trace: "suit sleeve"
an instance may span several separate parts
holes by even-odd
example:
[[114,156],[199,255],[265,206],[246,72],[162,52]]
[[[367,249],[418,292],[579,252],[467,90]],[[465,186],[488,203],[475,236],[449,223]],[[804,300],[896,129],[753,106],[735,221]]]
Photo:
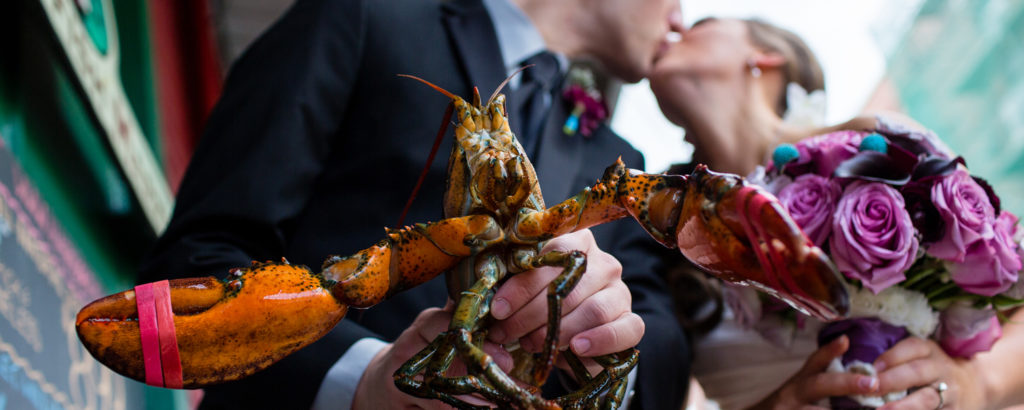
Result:
[[[139,280],[145,282],[163,279],[211,275],[223,276],[228,268],[248,265],[253,260],[278,259],[284,252],[290,222],[304,209],[338,132],[339,124],[348,106],[360,63],[366,18],[362,0],[299,1],[241,57],[231,70],[221,98],[210,117],[178,193],[175,211],[168,228],[141,264]],[[377,335],[346,319],[324,338],[252,377],[207,389],[202,408],[309,408],[324,375],[347,348],[360,339]]]
[[[631,409],[680,409],[686,397],[692,357],[689,341],[675,318],[672,297],[661,273],[665,271],[667,262],[677,250],[665,248],[652,239],[635,220],[628,218],[610,224],[613,239],[605,250],[615,256],[623,266],[623,280],[629,287],[633,300],[633,311],[642,317],[645,323],[645,334],[638,347],[640,354],[635,392],[630,405]],[[623,160],[631,165],[643,170],[643,157],[634,151],[631,156],[623,155]]]

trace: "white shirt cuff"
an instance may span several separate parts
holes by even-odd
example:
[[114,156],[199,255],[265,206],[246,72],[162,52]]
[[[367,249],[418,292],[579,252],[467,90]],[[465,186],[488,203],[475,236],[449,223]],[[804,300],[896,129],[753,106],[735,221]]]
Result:
[[356,389],[363,374],[369,363],[388,343],[374,338],[363,338],[353,344],[329,370],[321,384],[314,401],[312,410],[334,410],[338,409],[347,410],[351,408]]

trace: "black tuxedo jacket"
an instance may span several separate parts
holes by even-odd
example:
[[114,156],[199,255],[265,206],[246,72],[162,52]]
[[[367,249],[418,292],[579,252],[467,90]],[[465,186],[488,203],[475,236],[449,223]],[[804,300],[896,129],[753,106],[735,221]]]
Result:
[[[418,82],[395,76],[401,73],[419,76],[466,98],[477,85],[485,98],[506,76],[490,17],[479,1],[438,2],[421,0],[302,0],[254,44],[233,67],[180,188],[172,221],[142,266],[141,280],[226,274],[228,268],[248,265],[251,260],[287,260],[316,268],[331,254],[349,255],[382,239],[385,227],[394,225],[426,159],[449,99]],[[364,311],[352,311],[328,336],[252,377],[207,389],[203,408],[309,408],[325,373],[355,341],[368,336],[393,341],[424,308],[444,306],[447,296],[442,276]],[[680,409],[688,379],[690,354],[686,340],[673,317],[669,295],[657,271],[661,249],[633,220],[625,220],[592,229],[601,248],[617,257],[624,267],[624,279],[633,292],[634,310],[644,318],[647,331],[641,343],[636,403],[645,408]],[[603,125],[591,138],[561,134],[567,110],[557,102],[533,158],[549,207],[589,185],[620,155],[629,166],[643,168],[642,156]],[[439,220],[451,138],[449,134],[405,223]]]

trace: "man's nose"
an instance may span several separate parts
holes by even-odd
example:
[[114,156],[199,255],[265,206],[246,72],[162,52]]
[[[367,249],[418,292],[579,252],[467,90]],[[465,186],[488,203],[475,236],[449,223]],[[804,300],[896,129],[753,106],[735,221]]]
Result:
[[668,18],[669,27],[670,31],[675,32],[682,34],[686,30],[685,26],[683,22],[683,17],[681,9],[676,7],[669,13]]

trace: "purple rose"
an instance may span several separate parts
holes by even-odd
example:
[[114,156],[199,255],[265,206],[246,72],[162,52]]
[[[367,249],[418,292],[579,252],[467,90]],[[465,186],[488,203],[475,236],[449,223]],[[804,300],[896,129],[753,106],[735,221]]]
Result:
[[994,311],[989,309],[983,310],[973,308],[968,305],[958,303],[951,306],[941,313],[941,326],[937,336],[942,347],[950,356],[968,358],[977,353],[990,350],[992,346],[1001,336],[1001,327]]
[[795,145],[800,155],[798,163],[812,162],[814,165],[811,171],[823,177],[831,176],[836,167],[842,162],[856,155],[859,151],[859,146],[863,137],[869,133],[856,131],[839,131],[805,139]]
[[993,237],[976,241],[969,246],[962,262],[954,262],[949,265],[952,280],[966,291],[985,296],[992,296],[1008,290],[1018,279],[1018,274],[1022,266],[1021,258],[1017,251],[1018,245],[1013,239],[1013,232],[1016,226],[1017,218],[1009,212],[1003,211],[992,226]]
[[955,262],[963,262],[969,248],[973,243],[993,238],[994,209],[984,189],[962,167],[940,180],[931,189],[932,202],[945,224],[945,232],[940,240],[927,248],[928,253],[940,259]]
[[833,180],[814,174],[806,174],[800,176],[780,191],[777,197],[807,236],[811,238],[815,245],[821,246],[831,233],[832,217],[842,190],[839,184]]
[[876,293],[905,279],[904,271],[910,267],[916,258],[918,243],[912,223],[900,193],[886,184],[872,182],[856,181],[847,187],[839,201],[833,217],[830,247],[832,257],[840,271],[848,277],[861,280],[865,287]]

